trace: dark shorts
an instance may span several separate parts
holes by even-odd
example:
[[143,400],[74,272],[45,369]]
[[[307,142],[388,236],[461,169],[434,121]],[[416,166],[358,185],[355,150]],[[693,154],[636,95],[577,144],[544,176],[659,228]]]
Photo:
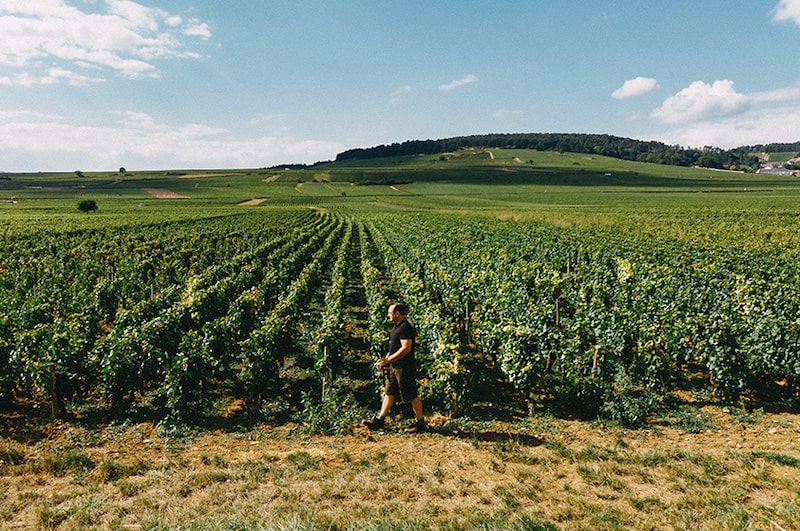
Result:
[[385,389],[385,394],[389,396],[399,397],[406,401],[412,400],[418,396],[415,366],[404,368],[389,367],[385,373],[386,378]]

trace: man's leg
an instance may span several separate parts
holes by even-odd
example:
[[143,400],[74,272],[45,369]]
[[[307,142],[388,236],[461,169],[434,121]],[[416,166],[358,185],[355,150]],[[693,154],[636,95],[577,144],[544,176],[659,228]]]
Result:
[[419,433],[423,432],[427,430],[427,425],[423,415],[423,409],[421,399],[418,397],[416,397],[411,400],[411,404],[415,417],[415,421],[413,425],[406,430],[406,432],[411,433]]
[[377,417],[363,421],[362,424],[363,424],[373,430],[382,429],[384,426],[384,419],[388,416],[389,412],[395,401],[395,397],[394,394],[398,388],[398,383],[394,374],[388,373],[386,376],[386,384],[382,400],[380,413]]
[[406,431],[410,433],[418,433],[426,431],[427,425],[424,418],[422,402],[417,393],[417,387],[415,370],[411,370],[408,374],[403,387],[404,396],[411,397],[410,402],[415,418],[414,424],[408,429]]
[[391,395],[384,394],[380,414],[380,418],[385,418],[388,414],[395,401],[395,397]]
[[415,397],[411,402],[411,406],[414,413],[416,419],[419,420],[424,419],[423,410],[423,406],[420,397]]

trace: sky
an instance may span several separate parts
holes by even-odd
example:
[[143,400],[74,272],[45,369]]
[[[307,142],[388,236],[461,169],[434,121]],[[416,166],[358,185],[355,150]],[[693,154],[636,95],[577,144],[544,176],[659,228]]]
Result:
[[716,146],[724,149],[753,144],[800,141],[800,0],[509,0],[497,2],[453,0],[0,0],[0,172],[89,171],[197,168],[251,168],[329,160],[345,149],[408,141],[494,133],[602,133],[689,147]]

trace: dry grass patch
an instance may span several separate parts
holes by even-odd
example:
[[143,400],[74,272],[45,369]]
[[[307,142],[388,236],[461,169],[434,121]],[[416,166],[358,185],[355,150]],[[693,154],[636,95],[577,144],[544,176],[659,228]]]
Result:
[[376,434],[358,430],[354,436],[307,436],[296,426],[259,426],[237,431],[194,431],[166,433],[149,424],[84,428],[66,423],[43,425],[44,437],[27,443],[4,439],[0,443],[3,466],[0,481],[0,528],[63,529],[446,529],[779,529],[800,529],[800,422],[795,415],[765,415],[749,423],[728,425],[724,413],[716,412],[715,429],[692,433],[667,427],[656,430],[622,430],[583,422],[552,419],[529,419],[519,424],[483,422],[453,428],[442,418],[432,433],[412,437],[389,430]]
[[182,195],[167,189],[157,188],[142,188],[143,191],[149,194],[153,197],[159,199],[188,199],[188,196]]

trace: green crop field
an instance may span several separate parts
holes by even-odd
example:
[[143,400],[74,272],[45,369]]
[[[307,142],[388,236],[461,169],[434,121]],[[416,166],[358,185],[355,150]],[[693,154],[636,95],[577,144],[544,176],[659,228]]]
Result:
[[[441,419],[441,433],[448,437],[502,420],[524,431],[540,418],[580,419],[631,430],[653,430],[687,420],[687,406],[701,402],[749,415],[766,410],[788,414],[795,431],[800,392],[800,186],[797,178],[648,164],[580,154],[495,149],[321,164],[312,167],[233,170],[188,170],[45,174],[3,174],[0,184],[0,402],[7,411],[23,411],[25,403],[47,404],[49,415],[66,420],[108,419],[123,425],[149,419],[161,426],[212,426],[238,407],[245,422],[300,426],[316,436],[350,435],[377,404],[379,384],[372,366],[386,343],[386,304],[406,300],[420,335],[421,392],[427,408]],[[612,518],[594,505],[572,515],[557,511],[525,512],[536,494],[515,492],[518,500],[484,520],[489,528],[511,514],[535,530],[558,528],[541,522],[571,522],[577,528],[626,528],[646,514],[652,528],[693,526],[679,510],[664,512],[658,497],[641,496]],[[777,497],[749,505],[736,493],[724,498],[729,510],[715,517],[720,529],[800,525],[798,490],[758,475]],[[618,492],[626,489],[610,481],[605,465],[624,467],[621,446],[577,469],[585,481]],[[39,511],[40,526],[81,525],[73,513],[51,513]],[[448,514],[445,528],[467,528],[480,517]],[[185,522],[189,515],[150,517],[155,530]],[[797,479],[796,451],[772,459]],[[765,454],[747,454],[724,470],[747,470]],[[658,462],[691,467],[692,455],[672,453]],[[502,447],[494,447],[493,471],[513,461]],[[695,508],[699,519],[721,509],[712,498]],[[367,510],[362,523],[402,524]],[[554,457],[581,463],[561,446],[550,445]],[[0,504],[0,525],[22,509]],[[343,525],[323,510],[322,529]],[[95,212],[78,211],[82,200],[95,201]],[[504,500],[505,486],[489,495]],[[5,425],[4,438],[16,429]]]
[[767,161],[774,163],[787,162],[793,159],[798,158],[798,152],[791,151],[793,152],[772,152],[768,154]]

